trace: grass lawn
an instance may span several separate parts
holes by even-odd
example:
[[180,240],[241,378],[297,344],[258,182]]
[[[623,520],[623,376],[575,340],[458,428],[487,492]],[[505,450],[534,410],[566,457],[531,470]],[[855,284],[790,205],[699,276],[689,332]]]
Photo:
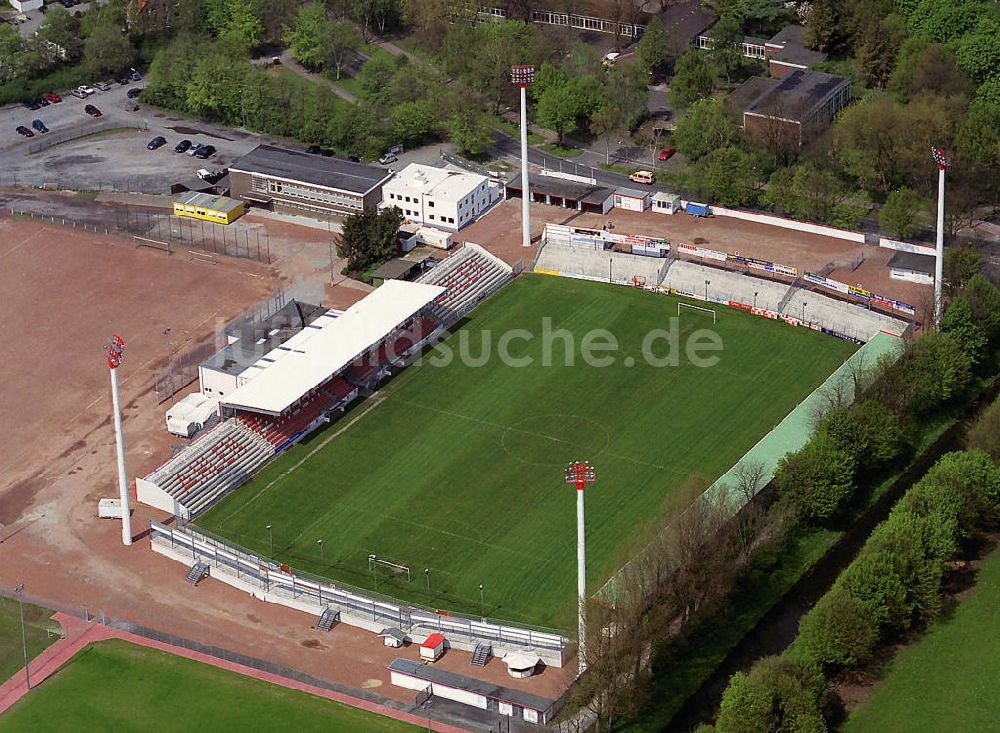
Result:
[[584,151],[582,148],[562,146],[555,143],[539,145],[540,150],[560,157],[569,158],[579,157]]
[[[598,482],[588,496],[588,586],[596,590],[641,543],[673,488],[692,479],[706,485],[723,473],[854,351],[853,344],[719,306],[716,330],[725,345],[716,367],[696,368],[683,358],[679,367],[654,367],[642,359],[641,342],[649,329],[668,328],[677,312],[676,299],[629,288],[536,275],[522,276],[480,307],[446,345],[457,350],[464,340],[472,357],[480,355],[486,333],[492,336],[494,356],[478,367],[455,360],[446,369],[433,366],[430,359],[409,368],[381,390],[375,406],[361,405],[343,420],[290,451],[198,520],[198,524],[264,554],[269,551],[267,524],[273,524],[274,556],[294,567],[438,608],[479,613],[479,583],[484,584],[485,614],[509,620],[568,628],[574,624],[575,500],[561,473],[570,459],[590,459],[598,469]],[[619,343],[609,367],[586,366],[580,357],[580,340],[594,329],[607,329]],[[495,356],[500,336],[514,329],[529,329],[535,338],[511,342],[510,355],[535,359],[532,369],[505,365]],[[542,318],[551,318],[550,331],[564,329],[575,337],[575,365],[567,365],[562,340],[543,350]],[[411,567],[413,580],[369,573],[368,553]],[[713,326],[705,315],[686,311],[679,321],[680,345],[696,329]],[[430,593],[421,575],[429,567]],[[544,351],[557,357],[542,365]]]
[[390,733],[419,730],[413,726],[295,690],[291,690],[178,656],[114,639],[90,645],[78,653],[57,673],[27,695],[0,718],[0,732],[70,730],[79,733],[178,731],[317,731]]
[[1000,680],[1000,636],[996,632],[1000,619],[1000,551],[994,551],[983,565],[973,592],[958,605],[953,614],[936,621],[924,637],[900,651],[887,666],[883,682],[877,685],[870,699],[850,715],[842,730],[848,733],[867,731],[906,731],[913,732],[962,731],[966,733],[996,731],[1000,720],[1000,696],[997,691]]
[[[15,599],[0,597],[0,682],[5,681],[18,671],[23,669],[23,648],[18,603]],[[29,660],[60,638],[60,626],[50,619],[52,611],[26,603],[24,607],[25,633],[27,640]]]
[[[520,129],[519,125],[497,115],[494,119],[494,125],[519,141],[520,139]],[[545,138],[541,135],[532,131],[529,128],[528,137],[529,145],[538,146],[546,143]]]
[[[341,74],[341,78],[337,80],[334,71],[326,72],[327,79],[340,86],[356,97],[361,98],[363,95],[359,81],[357,76],[349,76],[346,72]],[[371,44],[362,48],[361,51],[370,60],[377,57],[389,60],[396,58],[390,53],[381,47],[375,44]]]

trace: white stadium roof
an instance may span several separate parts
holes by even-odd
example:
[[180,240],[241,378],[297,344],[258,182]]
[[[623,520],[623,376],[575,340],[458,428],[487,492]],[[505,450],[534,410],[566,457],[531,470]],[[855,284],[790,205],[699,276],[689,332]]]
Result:
[[321,318],[301,331],[255,364],[247,381],[222,399],[222,404],[229,407],[279,414],[302,396],[345,368],[386,337],[400,324],[445,292],[443,287],[405,281],[388,280],[383,285],[336,317]]

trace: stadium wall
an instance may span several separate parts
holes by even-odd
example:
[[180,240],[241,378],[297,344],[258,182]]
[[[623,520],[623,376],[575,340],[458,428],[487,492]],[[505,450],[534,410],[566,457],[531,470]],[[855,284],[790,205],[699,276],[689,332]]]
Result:
[[302,576],[289,569],[188,527],[175,528],[150,520],[150,546],[153,551],[188,566],[200,561],[210,566],[210,576],[267,602],[276,603],[319,616],[327,606],[339,610],[341,622],[377,633],[388,626],[397,626],[417,644],[433,633],[441,633],[446,636],[448,646],[472,652],[478,643],[490,643],[498,656],[513,651],[535,652],[547,665],[562,667],[570,644],[568,639],[551,630],[544,631],[432,611],[344,586]]
[[846,240],[864,244],[867,236],[862,232],[838,229],[833,227],[797,221],[771,215],[766,215],[720,207],[712,205],[710,210],[714,215],[727,217],[774,226]]

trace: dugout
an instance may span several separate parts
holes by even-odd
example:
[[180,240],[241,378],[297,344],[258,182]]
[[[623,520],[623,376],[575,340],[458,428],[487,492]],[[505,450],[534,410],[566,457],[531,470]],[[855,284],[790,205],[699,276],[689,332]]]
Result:
[[[556,178],[535,176],[529,180],[531,200],[536,203],[540,203],[592,213],[607,214],[612,207],[612,191],[608,188]],[[523,193],[523,185],[519,174],[507,186],[508,197],[521,197]]]
[[219,196],[201,192],[189,192],[178,197],[174,202],[174,215],[229,225],[245,213],[245,202],[223,196]]

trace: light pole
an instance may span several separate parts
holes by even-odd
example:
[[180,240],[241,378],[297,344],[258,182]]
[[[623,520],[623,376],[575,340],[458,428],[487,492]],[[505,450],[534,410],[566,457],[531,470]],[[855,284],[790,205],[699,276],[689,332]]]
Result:
[[758,293],[756,290],[753,294],[754,299],[753,302],[753,306],[756,310],[757,305],[757,301]]
[[938,324],[942,315],[943,305],[942,297],[944,246],[944,208],[945,172],[950,162],[943,149],[932,148],[931,153],[938,170],[938,198],[936,244],[935,287],[935,325]]
[[132,544],[132,538],[130,522],[130,506],[126,474],[125,459],[117,370],[123,361],[124,349],[124,340],[116,334],[106,343],[107,363],[110,371],[113,403],[113,416],[116,439],[116,450],[122,524],[122,540],[124,545],[128,546]]
[[710,280],[706,279],[705,282],[705,298],[704,298],[707,303],[708,300],[708,288],[710,284]]
[[24,589],[24,584],[23,582],[13,589],[17,596],[19,605],[19,611],[22,640],[22,645],[26,683],[27,689],[31,688],[29,671],[28,666],[28,656],[23,611],[23,604],[22,593]]
[[578,653],[579,671],[581,675],[586,669],[586,576],[585,543],[584,490],[587,483],[593,483],[596,477],[595,470],[589,462],[574,461],[569,464],[565,471],[565,483],[575,485],[577,492],[577,519],[578,541],[577,554],[578,576]]
[[533,83],[535,75],[535,67],[531,65],[518,65],[511,68],[511,83],[520,87],[520,119],[521,153],[522,205],[522,245],[529,248],[531,244],[530,215],[530,195],[528,161],[528,139],[527,100],[526,91],[528,84]]
[[267,523],[266,528],[269,538],[269,557],[273,560],[273,544],[272,525]]
[[430,594],[429,573],[429,568],[425,568],[424,571],[425,578],[427,590],[428,594]]
[[481,618],[485,618],[484,613],[484,587],[482,583],[479,584],[480,604],[480,614]]
[[807,303],[807,301],[803,299],[802,304],[802,321],[805,322],[805,311]]
[[319,539],[318,538],[317,543],[319,545],[321,557],[321,562],[325,562],[324,549],[324,543],[323,539]]

